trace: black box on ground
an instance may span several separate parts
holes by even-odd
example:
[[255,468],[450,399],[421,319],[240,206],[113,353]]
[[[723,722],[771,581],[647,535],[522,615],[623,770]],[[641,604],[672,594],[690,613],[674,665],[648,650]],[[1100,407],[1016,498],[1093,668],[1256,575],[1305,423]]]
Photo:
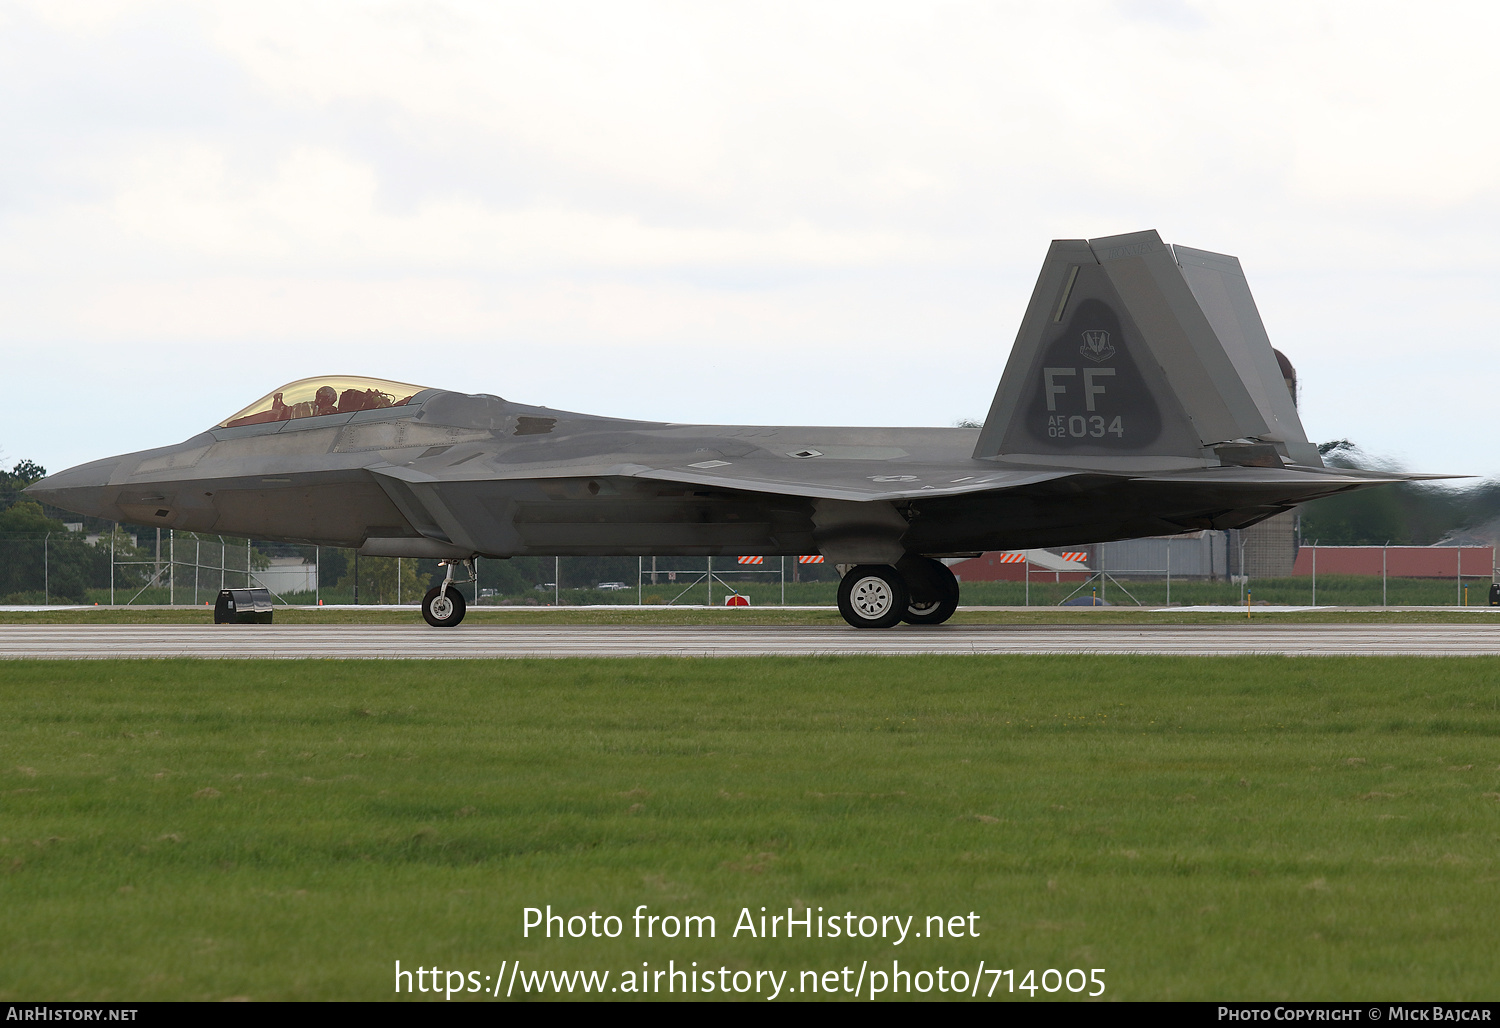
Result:
[[273,615],[272,599],[268,590],[264,588],[228,589],[220,591],[214,610],[214,624],[271,624]]

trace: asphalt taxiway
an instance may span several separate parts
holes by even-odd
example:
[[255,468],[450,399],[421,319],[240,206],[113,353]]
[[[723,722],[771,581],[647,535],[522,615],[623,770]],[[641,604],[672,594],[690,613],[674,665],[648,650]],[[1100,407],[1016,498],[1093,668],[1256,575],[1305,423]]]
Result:
[[1326,655],[1500,655],[1500,624],[1314,624],[985,626],[901,627],[885,631],[862,631],[844,627],[701,626],[477,625],[435,630],[421,625],[225,625],[0,625],[0,658],[80,659],[177,657],[291,659],[328,658],[432,659],[681,656],[992,654]]

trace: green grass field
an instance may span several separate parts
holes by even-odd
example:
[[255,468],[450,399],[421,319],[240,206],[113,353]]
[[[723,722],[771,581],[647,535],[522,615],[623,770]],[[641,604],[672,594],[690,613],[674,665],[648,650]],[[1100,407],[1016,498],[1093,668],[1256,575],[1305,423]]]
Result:
[[[697,960],[700,967],[800,972],[901,961],[903,968],[1105,968],[1106,999],[1492,999],[1500,983],[1492,948],[1500,911],[1500,662],[1487,659],[932,657],[448,662],[8,662],[0,667],[0,997],[7,999],[379,999],[393,996],[395,964],[494,973],[518,958],[526,969],[622,971]],[[731,939],[740,907],[882,914],[978,914],[979,939]],[[716,939],[522,939],[522,908],[548,905],[565,914],[714,914]]]

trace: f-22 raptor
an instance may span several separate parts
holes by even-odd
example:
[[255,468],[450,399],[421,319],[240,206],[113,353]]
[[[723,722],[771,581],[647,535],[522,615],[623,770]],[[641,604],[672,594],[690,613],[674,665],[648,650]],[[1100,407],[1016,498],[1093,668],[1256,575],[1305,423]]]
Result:
[[1093,240],[1056,240],[1049,249],[986,420],[980,429],[716,426],[633,421],[528,406],[497,397],[345,376],[296,380],[183,443],[96,461],[47,477],[27,490],[44,501],[84,514],[143,525],[357,549],[363,555],[438,558],[447,575],[423,600],[423,616],[434,627],[456,626],[466,613],[454,571],[476,559],[527,555],[823,555],[842,570],[837,605],[850,626],[940,625],[958,607],[960,586],[942,560],[992,550],[1071,546],[1122,538],[1247,527],[1307,500],[1417,476],[1326,467],[1305,433],[1237,258],[1163,243],[1154,230]]

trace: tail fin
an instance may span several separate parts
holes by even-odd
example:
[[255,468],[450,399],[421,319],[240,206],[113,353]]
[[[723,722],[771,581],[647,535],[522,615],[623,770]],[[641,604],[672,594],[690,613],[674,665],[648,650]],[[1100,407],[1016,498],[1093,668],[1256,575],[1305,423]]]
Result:
[[1238,261],[1233,257],[1164,244],[1154,230],[1094,240],[1057,240],[1052,243],[973,456],[1107,467],[1120,457],[1165,467],[1190,461],[1281,466],[1284,458],[1300,465],[1322,466],[1315,446],[1308,442]]

